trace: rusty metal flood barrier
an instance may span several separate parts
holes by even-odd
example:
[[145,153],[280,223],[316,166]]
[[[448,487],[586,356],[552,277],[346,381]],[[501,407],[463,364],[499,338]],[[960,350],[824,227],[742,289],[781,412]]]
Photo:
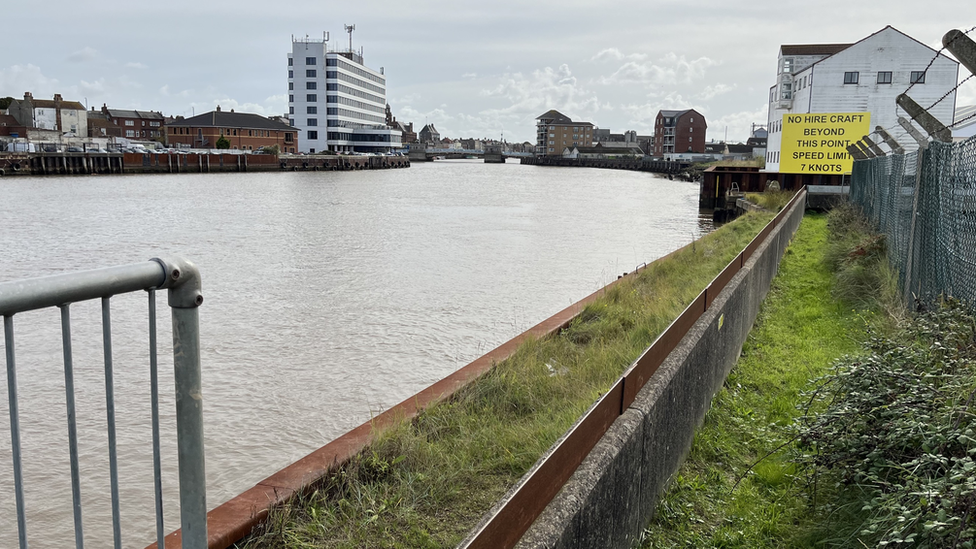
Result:
[[526,476],[523,481],[466,542],[459,546],[465,549],[493,549],[514,547],[559,491],[618,417],[622,415],[635,400],[638,394],[668,356],[747,261],[789,214],[795,205],[802,204],[806,195],[805,187],[799,191],[790,202],[713,280],[699,295],[656,339],[606,393],[553,449]]
[[[796,206],[805,203],[806,191],[804,187],[758,234],[642,354],[608,391],[525,477],[502,504],[495,508],[461,547],[470,548],[503,549],[513,548],[607,431],[635,399],[654,373],[731,280]],[[268,516],[271,508],[286,503],[354,457],[370,444],[376,434],[401,421],[414,418],[430,405],[449,399],[453,394],[491,369],[493,365],[512,355],[524,340],[557,334],[571,323],[586,305],[600,298],[614,281],[496,348],[450,375],[309,454],[209,512],[207,516],[209,549],[225,549],[246,536]],[[166,536],[164,547],[179,548],[183,532],[177,531]],[[636,276],[646,264],[628,275]],[[160,549],[161,545],[153,544],[146,549]],[[681,250],[677,250],[659,259],[664,259]]]

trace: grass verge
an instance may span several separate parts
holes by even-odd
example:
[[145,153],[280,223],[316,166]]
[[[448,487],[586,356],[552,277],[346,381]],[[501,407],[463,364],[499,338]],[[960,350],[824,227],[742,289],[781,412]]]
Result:
[[666,259],[650,265],[637,276],[618,283],[599,300],[587,306],[573,323],[558,336],[525,342],[514,355],[447,401],[430,407],[413,421],[405,421],[380,435],[370,447],[307,494],[274,511],[263,529],[237,545],[243,548],[363,548],[382,547],[427,548],[455,546],[489,509],[620,375],[654,339],[746,245],[773,216],[769,214],[747,214]]
[[745,199],[765,209],[776,212],[782,210],[795,194],[795,191],[779,190],[768,190],[761,193],[745,193]]
[[645,532],[640,548],[649,549],[683,547],[761,548],[810,546],[817,521],[809,512],[807,495],[796,484],[796,470],[788,450],[773,451],[789,442],[791,425],[798,414],[797,408],[811,379],[822,376],[837,357],[856,351],[877,314],[853,309],[850,305],[834,299],[833,275],[824,255],[835,239],[828,229],[827,216],[807,214],[786,254],[739,360],[722,389],[715,398],[702,426],[697,432],[692,451],[659,504],[656,516]]

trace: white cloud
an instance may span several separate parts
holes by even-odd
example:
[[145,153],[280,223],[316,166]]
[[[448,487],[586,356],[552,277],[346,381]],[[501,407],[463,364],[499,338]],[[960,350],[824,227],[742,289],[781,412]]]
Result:
[[188,98],[193,93],[193,89],[185,89],[181,91],[177,92],[171,92],[168,83],[159,89],[159,93],[165,97],[170,97],[174,96],[177,97]]
[[82,80],[78,86],[78,90],[85,95],[93,95],[97,93],[105,93],[106,89],[105,83],[105,79],[101,78],[93,82],[89,82]]
[[232,98],[224,97],[213,101],[211,106],[203,105],[207,110],[214,109],[218,106],[224,111],[230,111],[259,114],[263,116],[280,115],[283,109],[272,109],[262,104],[250,102],[240,102]]
[[629,59],[635,61],[642,61],[647,58],[647,54],[631,54],[625,55],[617,48],[612,47],[602,50],[590,58],[590,61],[620,61],[625,59]]
[[534,71],[530,77],[526,77],[522,73],[506,74],[499,78],[499,84],[493,88],[481,91],[483,97],[504,99],[509,104],[505,107],[481,111],[486,113],[531,115],[532,118],[550,109],[556,109],[573,118],[586,118],[606,107],[594,93],[581,86],[567,64],[562,64],[556,69],[549,67]]
[[10,93],[22,94],[29,91],[36,97],[53,97],[53,93],[60,93],[60,84],[57,79],[46,77],[42,72],[40,68],[32,64],[24,65],[14,65],[5,69],[0,69],[0,90],[6,90]]
[[623,64],[611,75],[598,78],[596,82],[603,85],[638,85],[661,86],[684,84],[690,84],[705,77],[706,69],[721,63],[704,56],[689,61],[684,55],[678,55],[672,52],[654,62],[650,62],[645,59],[632,59]]
[[712,119],[705,113],[708,126],[707,137],[716,141],[725,140],[727,127],[728,142],[744,142],[750,135],[751,127],[753,123],[765,126],[767,122],[767,105],[763,105],[755,109],[728,113]]
[[132,68],[141,70],[149,68],[148,67],[148,66],[140,62],[129,62],[125,64],[126,69],[127,68]]
[[474,79],[478,77],[477,73],[471,72],[467,72],[469,73],[464,73],[461,78],[470,79]]
[[86,47],[82,49],[73,52],[67,57],[67,61],[77,63],[91,61],[97,57],[98,51],[90,47]]
[[734,84],[730,86],[725,84],[717,84],[713,86],[712,85],[706,86],[695,96],[698,99],[705,101],[712,99],[717,96],[728,93],[737,88],[737,85]]

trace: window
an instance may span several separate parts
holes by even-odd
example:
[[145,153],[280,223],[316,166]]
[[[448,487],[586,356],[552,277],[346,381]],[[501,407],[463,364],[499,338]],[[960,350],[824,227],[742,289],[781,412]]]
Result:
[[294,119],[289,119],[289,125],[293,127],[294,127],[295,124]]
[[337,66],[337,59],[331,58],[327,58],[326,61],[326,66],[329,67],[333,67]]
[[317,114],[317,107],[315,106],[307,106],[307,114]]
[[312,81],[313,82],[306,82],[306,89],[310,90],[314,89],[318,89],[316,87],[316,82]]
[[294,101],[294,95],[290,94],[289,97],[289,103],[293,103]]
[[294,108],[295,107],[291,106],[289,108],[289,114],[294,114]]
[[288,60],[288,66],[293,66],[293,59],[289,57]]
[[892,71],[879,71],[877,74],[877,84],[892,84]]
[[692,141],[692,137],[689,137],[689,143],[693,142]]
[[126,133],[126,137],[135,137],[135,133],[134,130],[127,130]]
[[844,84],[859,84],[859,72],[854,71],[852,72],[844,72]]
[[315,149],[314,148],[310,148],[309,150],[309,154],[313,154],[315,153]]
[[307,138],[311,140],[315,140],[318,139],[317,131],[308,131],[307,134]]
[[293,82],[289,82],[289,91],[293,91],[294,89],[294,84]]
[[693,128],[689,128],[689,133],[693,133]]
[[130,120],[125,120],[124,125],[127,126],[134,126],[134,121]]
[[306,57],[306,65],[315,65],[316,63],[316,58],[314,57]]
[[784,58],[783,62],[782,73],[792,73],[794,66],[794,58]]
[[288,78],[290,79],[294,78],[294,72],[293,70],[289,70],[288,73]]
[[317,102],[317,94],[307,94],[306,97],[306,102],[310,102],[312,103]]
[[910,83],[914,84],[919,83],[925,83],[925,71],[911,71],[910,79]]
[[306,125],[310,127],[314,127],[317,126],[317,119],[315,118],[309,118]]
[[694,122],[694,118],[692,117],[690,117],[689,120],[690,123],[693,123]]
[[307,69],[306,72],[306,77],[308,78],[312,78],[316,77],[316,70],[314,69]]

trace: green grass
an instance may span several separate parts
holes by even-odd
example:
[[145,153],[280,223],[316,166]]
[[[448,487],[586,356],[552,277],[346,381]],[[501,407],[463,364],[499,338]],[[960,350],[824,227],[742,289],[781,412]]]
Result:
[[[670,257],[649,266],[634,278],[623,280],[590,305],[558,336],[525,342],[514,355],[459,392],[452,400],[432,406],[413,421],[405,421],[383,434],[359,456],[306,495],[273,512],[265,528],[237,546],[250,548],[279,547],[367,548],[378,547],[428,548],[456,546],[481,517],[624,371],[654,339],[746,245],[771,218],[769,214],[747,214]],[[777,471],[768,471],[769,482],[777,482]]]
[[795,193],[794,191],[780,190],[768,190],[761,193],[746,193],[745,198],[749,201],[771,211],[777,212],[783,209],[793,197]]
[[790,429],[811,380],[824,374],[835,359],[858,350],[867,326],[876,321],[876,314],[857,310],[833,297],[833,273],[824,256],[831,238],[825,215],[807,215],[787,252],[739,360],[707,414],[703,425],[696,434],[693,449],[660,503],[655,518],[646,530],[640,548],[768,548],[813,546],[819,519],[810,512],[808,492],[800,485],[788,450],[775,451],[790,440]]

